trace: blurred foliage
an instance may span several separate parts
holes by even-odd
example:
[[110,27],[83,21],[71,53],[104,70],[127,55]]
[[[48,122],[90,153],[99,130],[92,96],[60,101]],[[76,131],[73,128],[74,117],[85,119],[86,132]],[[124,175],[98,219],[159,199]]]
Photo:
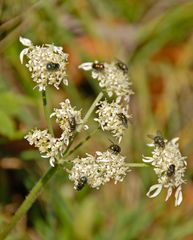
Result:
[[[108,0],[51,0],[45,1],[25,0],[17,0],[17,4],[10,0],[0,0],[0,148],[0,224],[9,221],[12,215],[24,199],[28,192],[48,167],[48,163],[40,157],[38,152],[27,144],[23,137],[28,130],[35,126],[44,128],[45,124],[41,102],[41,97],[37,90],[33,90],[34,85],[27,70],[19,61],[19,54],[22,48],[18,40],[19,36],[30,38],[35,44],[52,43],[63,46],[65,52],[70,53],[70,61],[68,71],[70,86],[59,90],[49,89],[51,108],[58,106],[59,102],[68,96],[77,107],[84,106],[86,111],[99,90],[97,83],[90,78],[88,74],[84,74],[76,68],[81,62],[98,60],[109,61],[115,58],[121,59],[129,64],[131,77],[135,94],[131,100],[131,111],[133,115],[133,122],[129,127],[121,145],[123,153],[128,156],[128,161],[140,162],[142,154],[148,154],[150,150],[146,148],[147,134],[160,129],[168,139],[179,135],[182,153],[188,156],[188,182],[184,188],[184,201],[180,207],[174,209],[173,198],[166,204],[164,200],[164,193],[155,199],[146,199],[145,193],[149,187],[156,179],[151,169],[135,169],[127,178],[124,183],[116,185],[110,183],[96,191],[86,188],[79,192],[75,192],[72,185],[62,170],[50,182],[26,216],[17,226],[8,240],[43,239],[113,240],[146,239],[193,240],[193,205],[192,200],[193,194],[191,181],[193,174],[193,76],[193,1],[183,0],[143,0],[124,0],[120,1]],[[76,154],[92,153],[96,150],[106,149],[109,143],[108,138],[99,133],[94,138],[85,144]],[[91,128],[96,128],[95,122],[90,121]],[[55,131],[59,132],[56,125]]]

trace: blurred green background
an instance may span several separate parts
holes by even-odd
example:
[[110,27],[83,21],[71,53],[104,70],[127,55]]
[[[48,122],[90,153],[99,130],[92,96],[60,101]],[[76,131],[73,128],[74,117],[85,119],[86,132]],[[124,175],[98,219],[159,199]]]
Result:
[[[85,61],[93,61],[97,59],[103,61],[111,61],[116,58],[120,59],[129,65],[131,78],[135,93],[132,97],[130,110],[133,115],[132,123],[127,130],[121,145],[122,151],[130,162],[141,162],[142,154],[147,155],[151,153],[145,144],[149,142],[146,134],[153,134],[158,128],[168,140],[179,135],[182,154],[188,156],[187,184],[183,188],[184,199],[180,207],[174,208],[174,197],[165,204],[164,199],[166,193],[164,190],[156,199],[148,199],[145,195],[149,187],[157,181],[152,169],[147,168],[141,169],[134,169],[126,178],[124,182],[116,185],[112,183],[107,184],[99,190],[92,190],[87,187],[78,193],[73,189],[73,185],[63,171],[58,172],[51,180],[30,210],[9,237],[9,240],[69,239],[76,240],[126,240],[145,239],[170,240],[193,239],[193,123],[193,1],[177,0],[68,0],[29,1],[23,0],[0,0],[0,143],[0,228],[2,223],[10,221],[12,215],[22,202],[29,191],[50,165],[47,160],[41,159],[39,153],[24,140],[23,136],[33,127],[46,128],[45,124],[40,93],[33,89],[34,85],[26,68],[19,61],[19,54],[23,47],[18,40],[19,36],[30,38],[34,44],[53,43],[63,47],[65,52],[70,54],[68,69],[69,87],[62,88],[58,91],[54,89],[49,89],[51,108],[58,107],[58,103],[67,97],[85,113],[99,91],[97,82],[90,78],[90,75],[78,70],[78,65]],[[97,150],[105,150],[109,144],[108,136],[98,133],[79,150],[77,154],[93,153]],[[90,119],[91,130],[97,125]],[[55,132],[60,131],[55,125]]]

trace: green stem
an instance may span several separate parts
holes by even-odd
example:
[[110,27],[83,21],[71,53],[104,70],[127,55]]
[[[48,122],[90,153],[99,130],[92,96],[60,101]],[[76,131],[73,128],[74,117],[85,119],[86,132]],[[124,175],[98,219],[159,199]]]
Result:
[[143,163],[129,163],[127,164],[131,167],[149,167],[150,165]]
[[97,132],[99,128],[96,129],[89,134],[84,140],[79,143],[70,151],[69,150],[68,156],[69,156],[79,148],[85,143]]
[[[40,179],[33,188],[23,202],[11,220],[11,222],[4,227],[0,232],[0,240],[1,240],[5,239],[15,226],[17,223],[23,216],[28,210],[35,201],[41,191],[53,175],[57,172],[58,166],[53,167],[55,168],[52,167],[48,169],[44,176],[40,178]],[[98,101],[103,97],[103,93],[99,93],[99,94],[93,103],[85,116],[83,120],[83,123],[80,125],[78,130],[81,131],[81,130],[91,114],[95,107]],[[52,125],[51,124],[49,115],[48,110],[46,95],[46,91],[42,91],[42,96],[44,108],[45,116],[49,126],[50,133],[53,133]],[[68,151],[72,143],[71,141],[69,144],[70,146],[66,149],[65,154],[66,157],[68,155]]]
[[48,169],[48,170],[40,180],[38,181],[29,194],[19,208],[13,217],[10,223],[6,225],[2,232],[0,232],[0,240],[2,240],[6,238],[7,236],[15,226],[17,223],[28,210],[34,202],[40,193],[42,189],[47,183],[51,177],[55,174],[58,168],[58,166],[53,167],[55,168],[52,167]]
[[50,134],[52,134],[53,137],[54,135],[54,134],[52,126],[49,112],[48,103],[47,99],[46,92],[44,89],[42,92],[42,96],[43,106],[45,118],[48,125],[48,127]]
[[96,106],[96,105],[102,98],[104,94],[101,92],[100,92],[95,100],[89,109],[85,116],[83,120],[83,123],[78,126],[77,128],[77,132],[80,132],[84,125],[87,121],[91,114],[94,110]]
[[[77,127],[76,132],[74,136],[73,140],[77,137],[78,133],[81,132],[81,131],[84,126],[84,125],[88,120],[88,119],[94,110],[96,106],[96,105],[102,98],[104,94],[101,92],[100,92],[93,103],[90,107],[85,116],[82,122],[82,124],[81,124]],[[68,152],[73,142],[73,141],[71,141],[68,146],[65,152],[65,154],[68,154]]]

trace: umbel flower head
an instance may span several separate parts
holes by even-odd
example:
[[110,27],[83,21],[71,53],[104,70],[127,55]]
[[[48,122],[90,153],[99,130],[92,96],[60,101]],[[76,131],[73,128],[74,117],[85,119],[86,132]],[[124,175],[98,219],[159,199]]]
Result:
[[38,148],[40,153],[43,158],[49,158],[51,167],[54,167],[54,164],[57,158],[61,158],[66,146],[62,137],[60,138],[55,138],[50,134],[49,133],[47,129],[46,130],[32,129],[25,137],[25,139],[30,143],[28,144],[33,145],[37,148]]
[[128,72],[128,68],[127,65],[122,62],[118,60],[117,60],[110,63],[101,63],[97,61],[93,62],[87,62],[80,65],[79,68],[87,71],[90,70],[92,71],[92,76],[94,79],[98,79],[100,87],[105,89],[106,90],[109,97],[111,97],[115,94],[119,103],[122,100],[128,102],[130,98],[130,95],[134,93],[133,92],[130,87],[132,83],[129,80]]
[[68,85],[68,83],[66,71],[66,66],[68,62],[68,54],[64,53],[62,47],[58,47],[53,45],[54,44],[45,44],[41,46],[34,46],[31,40],[24,38],[20,37],[20,41],[23,45],[27,47],[28,48],[23,49],[21,53],[20,54],[20,60],[22,64],[24,56],[26,56],[28,60],[26,66],[29,70],[31,72],[31,76],[34,82],[36,82],[36,87],[38,87],[40,92],[41,91],[45,90],[48,85],[52,85],[57,89],[59,89],[59,85],[60,85],[62,81],[65,85]]
[[74,188],[78,190],[80,190],[80,189],[81,184],[83,187],[82,181],[83,177],[87,181],[83,181],[93,188],[99,189],[100,186],[103,185],[108,182],[112,179],[116,183],[123,180],[125,176],[130,170],[128,165],[125,161],[125,157],[120,154],[116,154],[109,150],[105,151],[107,152],[96,152],[96,156],[91,155],[86,153],[86,157],[82,158],[77,158],[72,161],[73,165],[72,169],[70,170],[69,179],[74,182]]
[[106,102],[108,101],[106,100],[102,101],[101,100],[98,104],[98,108],[96,111],[98,117],[93,120],[97,121],[99,123],[103,131],[110,131],[113,135],[114,137],[118,139],[119,143],[121,141],[123,134],[127,127],[128,123],[128,121],[132,116],[128,114],[128,112],[126,108],[122,107],[123,106],[116,101],[112,101],[111,103]]
[[[69,143],[70,138],[72,137],[75,131],[78,131],[77,126],[83,124],[83,121],[81,117],[81,111],[75,110],[75,107],[72,107],[68,98],[64,102],[60,103],[61,107],[60,109],[55,108],[53,113],[52,113],[50,117],[56,116],[56,124],[57,122],[62,130],[62,133],[60,137],[56,138],[49,133],[48,129],[44,130],[40,130],[36,129],[30,131],[25,137],[31,146],[32,145],[33,145],[38,148],[40,153],[42,157],[51,159],[50,160],[51,167],[52,166],[54,166],[54,162],[61,163],[62,163],[63,154],[66,148]],[[83,127],[85,130],[89,128],[87,127],[89,126],[85,125]]]
[[[69,99],[64,100],[66,101],[60,103],[61,108],[55,108],[53,113],[49,116],[51,117],[55,117],[56,119],[56,123],[58,123],[60,128],[63,130],[63,137],[64,141],[68,146],[70,137],[72,137],[75,131],[76,129],[77,131],[77,126],[83,124],[83,121],[81,117],[81,110],[75,110],[75,107],[72,107]],[[87,127],[89,126],[85,125],[83,126],[85,130],[89,128]]]
[[152,157],[143,157],[143,161],[147,163],[151,163],[158,178],[158,184],[151,186],[147,194],[148,197],[152,198],[157,196],[161,192],[162,188],[167,188],[167,195],[165,200],[167,201],[172,194],[173,190],[175,190],[175,206],[179,206],[183,200],[182,191],[182,184],[185,183],[184,176],[187,165],[186,158],[182,156],[180,152],[178,143],[177,142],[179,138],[175,138],[170,141],[163,139],[162,143],[166,143],[161,146],[159,144],[155,144],[155,138],[153,144],[150,145],[155,147],[152,153]]

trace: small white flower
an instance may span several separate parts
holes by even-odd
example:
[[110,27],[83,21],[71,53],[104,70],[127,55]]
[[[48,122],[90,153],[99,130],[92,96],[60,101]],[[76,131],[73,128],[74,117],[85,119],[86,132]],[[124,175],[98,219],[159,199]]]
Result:
[[103,185],[111,180],[111,179],[114,180],[115,184],[119,181],[123,181],[124,178],[126,174],[130,171],[129,167],[127,163],[125,163],[125,157],[119,154],[114,154],[109,151],[107,151],[102,153],[100,152],[96,152],[96,156],[93,156],[87,153],[85,158],[77,158],[72,161],[73,165],[68,178],[74,182],[74,186],[78,191],[77,187],[79,184],[81,178],[83,177],[87,179],[87,183],[93,188],[95,188],[99,189],[100,186]]
[[128,73],[128,69],[126,65],[122,62],[118,60],[116,60],[109,64],[110,63],[101,63],[97,61],[93,62],[89,62],[81,64],[79,67],[80,68],[87,71],[91,70],[92,72],[92,76],[94,79],[98,79],[100,87],[106,89],[108,96],[111,97],[115,94],[116,95],[119,102],[123,100],[127,102],[129,101],[130,97],[133,93],[133,92],[130,87],[132,83],[129,80]]
[[[76,110],[76,108],[71,106],[70,100],[68,99],[64,100],[66,101],[60,103],[61,108],[55,108],[53,113],[49,116],[51,117],[55,117],[56,119],[56,123],[58,123],[60,128],[64,131],[63,132],[62,135],[65,142],[68,145],[70,137],[72,137],[74,134],[75,130],[77,130],[77,126],[83,124],[83,121],[81,117],[81,110]],[[85,125],[83,127],[84,130],[87,130],[89,126]]]
[[186,157],[183,157],[180,152],[178,142],[177,144],[178,138],[175,138],[168,142],[165,138],[164,141],[164,147],[160,147],[154,143],[153,146],[155,147],[153,151],[152,152],[152,157],[143,157],[143,161],[146,162],[151,163],[158,178],[158,184],[151,186],[147,194],[147,196],[151,198],[155,197],[161,192],[162,188],[167,188],[167,195],[165,201],[169,199],[172,194],[173,190],[175,190],[175,206],[179,206],[181,203],[183,198],[182,195],[182,190],[181,186],[184,182],[185,184],[184,176],[186,169],[187,165],[186,161]]
[[36,87],[38,87],[39,91],[41,91],[45,90],[48,85],[52,85],[57,89],[59,89],[59,85],[60,85],[62,81],[65,85],[68,85],[68,83],[66,71],[66,66],[68,62],[68,54],[67,54],[62,51],[62,47],[58,47],[53,45],[54,44],[47,44],[40,46],[34,46],[31,40],[24,38],[20,37],[20,42],[25,46],[27,46],[27,48],[23,49],[20,54],[20,59],[21,63],[23,63],[23,59],[25,55],[27,58],[27,62],[26,66],[29,70],[31,73],[32,78],[35,83],[36,81]]
[[24,38],[20,36],[19,39],[20,42],[25,46],[29,47],[33,45],[32,41],[30,39]]
[[91,62],[87,62],[85,63],[84,63],[78,66],[80,67],[77,67],[86,71],[91,70],[92,70],[92,67],[93,63]]
[[98,116],[98,117],[93,120],[97,121],[99,123],[103,131],[110,131],[113,135],[114,137],[118,139],[119,143],[121,141],[123,134],[127,127],[127,122],[131,117],[131,115],[129,115],[127,109],[121,106],[118,102],[114,101],[110,103],[109,103],[105,100],[98,103],[98,108],[96,112]]
[[28,144],[33,145],[38,149],[40,153],[43,158],[49,158],[50,160],[50,164],[53,168],[55,161],[56,163],[57,159],[61,158],[63,153],[66,148],[66,146],[62,137],[60,138],[55,138],[50,134],[49,133],[47,129],[46,130],[42,130],[34,129],[35,130],[31,130],[25,137],[25,139],[30,143]]

